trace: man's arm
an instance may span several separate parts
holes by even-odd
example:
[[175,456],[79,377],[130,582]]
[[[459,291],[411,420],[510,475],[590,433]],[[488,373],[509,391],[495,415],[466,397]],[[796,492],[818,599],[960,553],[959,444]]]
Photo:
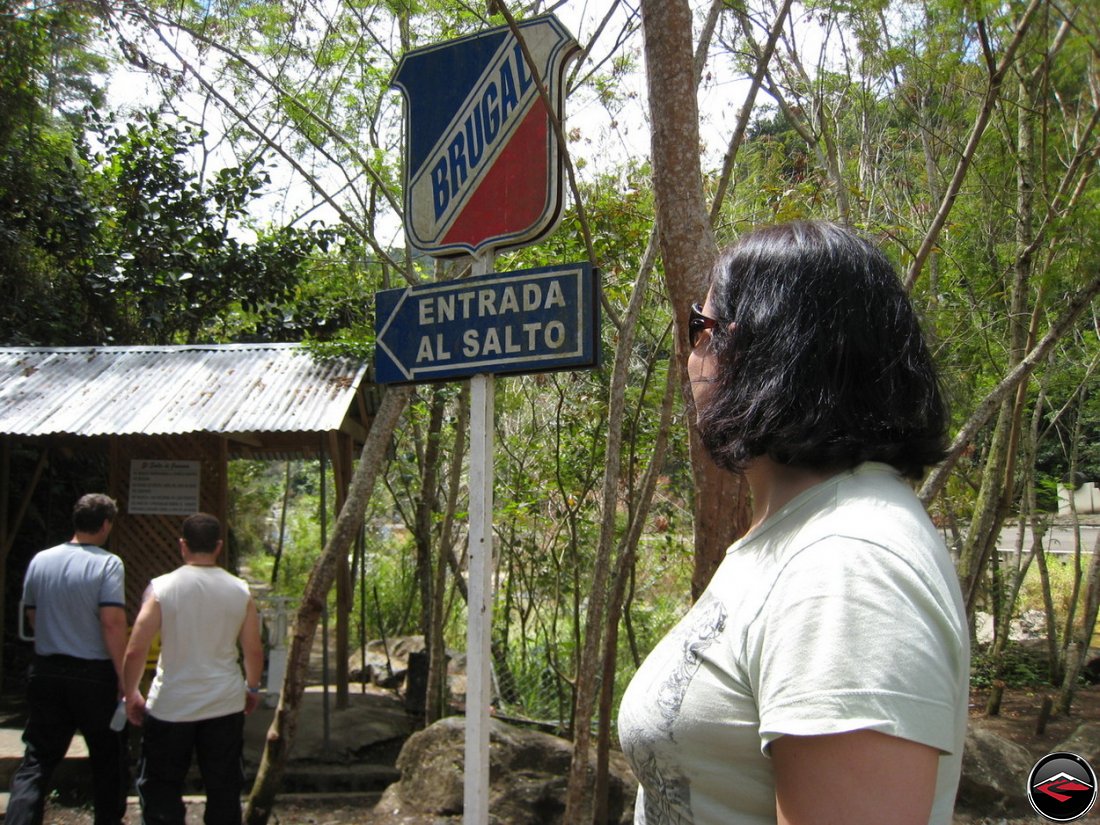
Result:
[[254,601],[250,597],[246,610],[246,615],[239,634],[239,642],[243,655],[246,684],[249,689],[246,695],[245,713],[250,714],[259,704],[259,693],[252,690],[260,688],[263,670],[263,648],[261,636],[259,615]]
[[127,643],[127,625],[125,608],[115,605],[107,605],[99,607],[99,619],[102,636],[109,655],[114,665],[119,682],[119,691],[122,696],[123,668],[123,658]]
[[150,586],[146,589],[141,607],[123,657],[122,682],[128,717],[132,724],[141,725],[144,718],[145,704],[144,699],[138,689],[141,677],[144,672],[149,649],[153,639],[160,630],[162,618],[160,606]]

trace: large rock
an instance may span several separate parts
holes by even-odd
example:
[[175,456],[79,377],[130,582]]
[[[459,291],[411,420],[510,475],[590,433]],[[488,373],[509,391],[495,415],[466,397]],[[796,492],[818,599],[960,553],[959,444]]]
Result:
[[1083,758],[1096,770],[1100,770],[1100,722],[1087,722],[1078,726],[1071,736],[1055,748],[1055,750],[1073,753]]
[[353,682],[366,681],[379,687],[390,688],[400,685],[406,673],[410,654],[422,652],[425,647],[423,636],[407,636],[385,640],[374,640],[367,643],[364,651],[356,650],[351,653],[348,664],[349,680]]
[[[513,727],[496,720],[490,720],[490,802],[491,822],[495,825],[562,825],[568,772],[572,753],[572,743],[546,733]],[[388,788],[373,812],[380,822],[408,822],[419,816],[441,817],[440,822],[462,815],[463,800],[465,718],[448,717],[409,738],[396,762],[403,778]],[[607,822],[611,825],[631,821],[636,782],[620,756],[615,754],[609,772],[609,798]]]
[[[395,689],[404,684],[410,669],[410,659],[424,655],[425,643],[422,635],[396,637],[385,641],[374,640],[367,643],[364,650],[354,650],[348,660],[349,682],[366,682],[385,689]],[[465,696],[465,655],[457,651],[446,650],[449,693],[454,697]]]
[[962,762],[962,773],[957,800],[959,807],[988,814],[1024,814],[1032,811],[1026,795],[1026,785],[1034,760],[1026,749],[979,726],[971,725],[967,733]]

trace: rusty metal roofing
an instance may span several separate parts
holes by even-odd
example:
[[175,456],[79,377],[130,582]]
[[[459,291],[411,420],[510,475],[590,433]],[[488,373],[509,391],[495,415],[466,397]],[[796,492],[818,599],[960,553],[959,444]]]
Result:
[[39,348],[0,348],[0,434],[26,436],[74,435],[79,436],[317,432],[339,430],[366,375],[367,363],[345,358],[317,359],[298,344],[240,344],[228,345]]

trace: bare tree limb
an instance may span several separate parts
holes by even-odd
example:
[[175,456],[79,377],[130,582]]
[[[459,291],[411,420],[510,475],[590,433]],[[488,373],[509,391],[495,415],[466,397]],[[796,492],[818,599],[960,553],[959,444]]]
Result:
[[[531,71],[531,75],[548,114],[565,167],[589,261],[595,264],[596,256],[589,223],[583,199],[579,190],[573,165],[562,123],[555,110],[539,68],[534,61],[523,35],[506,3],[498,2],[497,8],[507,21],[509,27],[520,46],[526,63]],[[602,306],[608,317],[617,328],[622,326],[615,309],[601,290],[600,297]]]
[[288,653],[286,674],[275,715],[268,732],[256,779],[246,805],[245,820],[249,825],[266,825],[273,810],[274,802],[297,731],[298,711],[305,688],[304,677],[318,622],[336,574],[340,557],[346,557],[348,549],[362,524],[368,500],[383,464],[387,446],[412,393],[412,387],[403,386],[386,389],[365,441],[343,505],[321,557],[314,565],[302,596]]
[[767,72],[767,68],[782,32],[785,21],[793,4],[793,0],[784,0],[783,6],[776,18],[763,49],[758,49],[750,34],[750,24],[745,14],[739,14],[742,25],[756,52],[757,66],[751,85],[738,115],[734,131],[730,139],[710,212],[712,226],[717,221],[731,178],[736,156],[744,136],[753,107]]
[[1051,349],[1070,329],[1100,293],[1100,274],[1095,274],[1091,280],[1064,303],[1061,315],[1053,322],[1044,336],[977,406],[951,443],[947,458],[936,467],[925,481],[919,492],[920,501],[926,506],[940,493],[948,477],[964,451],[980,429],[985,425],[1004,399],[1019,386],[1045,358]]
[[1017,52],[1039,9],[1046,0],[1032,0],[1017,24],[1013,37],[1006,47],[999,64],[992,66],[993,57],[983,37],[983,46],[991,71],[985,93],[967,142],[956,166],[955,172],[945,192],[939,208],[918,249],[904,279],[907,291],[912,289],[926,261],[936,244],[961,189],[993,111],[1006,74],[1013,64]]

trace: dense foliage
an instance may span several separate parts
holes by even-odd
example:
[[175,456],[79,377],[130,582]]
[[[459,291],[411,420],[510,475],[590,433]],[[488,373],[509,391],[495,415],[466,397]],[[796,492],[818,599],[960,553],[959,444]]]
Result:
[[312,292],[307,272],[338,246],[339,233],[322,227],[263,226],[249,212],[271,180],[261,155],[251,155],[242,165],[222,166],[207,174],[194,162],[205,150],[206,133],[179,117],[138,109],[122,120],[115,114],[100,115],[104,94],[94,83],[105,61],[92,58],[90,39],[96,25],[73,6],[17,11],[9,7],[1,17],[6,78],[0,88],[0,104],[9,115],[0,131],[0,287],[9,298],[0,309],[4,343],[40,345],[182,343],[260,339],[297,340],[309,334],[330,334],[334,317],[341,328],[353,326],[355,319],[333,308],[326,312],[297,299],[299,288]]

